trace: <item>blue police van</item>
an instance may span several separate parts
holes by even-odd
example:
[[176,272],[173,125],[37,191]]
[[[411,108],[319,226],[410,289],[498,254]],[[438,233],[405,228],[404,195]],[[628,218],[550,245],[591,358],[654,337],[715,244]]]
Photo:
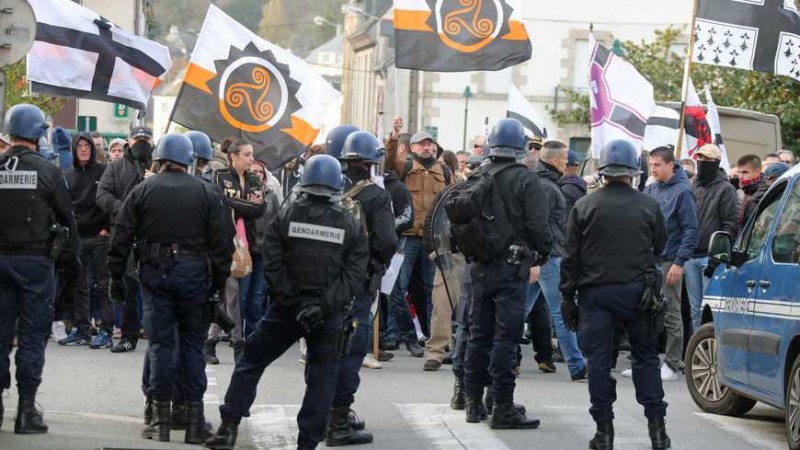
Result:
[[705,412],[727,415],[742,415],[760,401],[785,411],[785,427],[789,449],[800,450],[800,165],[793,168],[776,181],[763,198],[757,210],[737,238],[722,232],[713,234],[709,249],[711,261],[719,264],[705,293],[703,301],[702,326],[696,330],[688,344],[685,361],[687,385],[694,401]]

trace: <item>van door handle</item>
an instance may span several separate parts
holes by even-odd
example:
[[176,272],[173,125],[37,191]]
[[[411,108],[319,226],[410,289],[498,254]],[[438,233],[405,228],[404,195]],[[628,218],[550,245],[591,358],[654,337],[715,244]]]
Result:
[[759,281],[759,285],[763,290],[767,290],[770,287],[771,283],[770,281],[766,280],[761,280]]
[[756,285],[756,281],[754,280],[747,280],[745,283],[746,287],[750,289],[754,288]]

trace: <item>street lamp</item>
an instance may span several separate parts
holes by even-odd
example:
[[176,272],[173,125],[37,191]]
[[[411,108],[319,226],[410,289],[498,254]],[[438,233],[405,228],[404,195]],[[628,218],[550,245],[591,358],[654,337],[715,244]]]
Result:
[[474,97],[474,93],[471,90],[470,86],[467,86],[463,92],[462,96],[465,100],[464,123],[463,140],[462,149],[466,151],[467,147],[467,130],[468,124],[469,102],[470,98]]
[[313,20],[314,24],[318,26],[328,26],[332,27],[336,29],[337,36],[341,34],[342,29],[340,24],[337,24],[321,16],[316,16]]

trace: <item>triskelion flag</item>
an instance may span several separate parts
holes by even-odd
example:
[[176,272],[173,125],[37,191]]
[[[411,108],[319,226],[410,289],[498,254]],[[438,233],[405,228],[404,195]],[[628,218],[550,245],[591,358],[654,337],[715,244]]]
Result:
[[596,42],[595,37],[590,35],[590,45],[593,49],[590,64],[590,95],[592,130],[592,157],[599,159],[601,151],[605,143],[618,139],[629,140],[641,151],[647,121],[656,109],[653,86],[629,63],[614,54],[608,49]]
[[530,39],[520,17],[519,10],[522,0],[394,0],[395,55],[396,67],[401,68],[444,72],[495,71],[524,62],[531,58],[532,50]]
[[794,0],[698,0],[698,5],[694,35],[694,46],[693,61],[701,63],[784,75],[800,80],[800,17]]
[[529,136],[534,136],[546,139],[548,134],[543,121],[537,112],[524,95],[514,84],[509,84],[509,94],[507,114],[507,118],[513,118],[521,122],[526,130]]
[[314,141],[325,117],[328,104],[340,95],[320,76],[313,72],[305,62],[283,49],[254,34],[215,6],[211,4],[186,72],[182,88],[172,113],[172,120],[188,128],[202,131],[218,142],[230,137],[246,139],[254,146],[257,158],[265,161],[270,168],[275,168],[304,152]]
[[68,0],[28,0],[36,16],[37,28],[35,41],[27,56],[27,78],[32,84],[32,91],[55,95],[91,99],[124,104],[141,110],[145,109],[151,92],[159,84],[159,78],[169,69],[171,62],[168,48],[160,44],[135,35],[120,28],[94,12]]

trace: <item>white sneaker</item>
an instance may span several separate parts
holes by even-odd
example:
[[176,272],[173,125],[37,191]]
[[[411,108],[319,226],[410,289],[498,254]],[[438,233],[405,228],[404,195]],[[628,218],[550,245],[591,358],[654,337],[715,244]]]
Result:
[[661,377],[662,381],[672,381],[677,380],[677,375],[665,362],[661,367]]
[[65,325],[63,321],[53,321],[51,329],[51,334],[53,341],[57,343],[60,340],[66,339],[67,335]]
[[382,364],[376,360],[374,358],[372,354],[367,354],[364,358],[362,363],[362,367],[373,369],[380,369],[382,368]]
[[629,368],[622,371],[621,374],[622,377],[626,377],[628,378],[632,377],[632,368]]

